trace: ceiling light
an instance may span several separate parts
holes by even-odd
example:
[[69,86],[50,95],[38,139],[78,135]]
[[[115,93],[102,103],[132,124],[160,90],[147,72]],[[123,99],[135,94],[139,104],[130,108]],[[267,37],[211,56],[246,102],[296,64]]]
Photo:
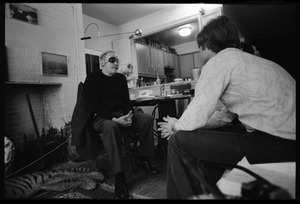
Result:
[[191,25],[189,24],[182,26],[179,27],[179,35],[185,37],[183,36],[187,36],[191,34]]

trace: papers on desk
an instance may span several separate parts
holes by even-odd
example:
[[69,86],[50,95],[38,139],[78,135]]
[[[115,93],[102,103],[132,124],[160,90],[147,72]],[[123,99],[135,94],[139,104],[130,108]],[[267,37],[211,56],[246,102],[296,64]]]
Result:
[[190,96],[191,95],[176,94],[174,95],[169,95],[163,96],[159,95],[153,96],[144,96],[142,97],[140,96],[136,98],[129,98],[132,100],[144,101],[147,100],[152,100],[167,99],[175,99],[186,98]]
[[151,97],[153,96],[153,90],[141,90],[139,93],[138,98]]
[[135,100],[150,100],[156,98],[155,96],[141,96],[143,97],[140,96],[134,99]]
[[137,97],[134,93],[130,94],[130,100],[143,100],[152,99],[156,96],[153,95],[153,91],[151,90],[143,90],[139,92],[138,96]]

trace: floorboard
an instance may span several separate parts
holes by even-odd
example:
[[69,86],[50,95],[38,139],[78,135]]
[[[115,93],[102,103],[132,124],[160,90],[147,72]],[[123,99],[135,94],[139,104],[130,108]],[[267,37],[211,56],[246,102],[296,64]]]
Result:
[[[130,171],[128,157],[125,155],[123,155],[126,163],[127,164],[125,173],[126,175],[127,184],[129,192],[132,195],[140,196],[144,198],[155,199],[166,199],[166,164],[167,166],[166,154],[157,154],[151,160],[152,166],[159,169],[161,173],[157,175],[152,175],[147,173],[141,168],[136,168],[134,173]],[[104,182],[109,185],[114,186],[114,174],[112,173],[112,169],[107,157],[103,157],[99,158],[97,167],[103,172],[105,178]]]

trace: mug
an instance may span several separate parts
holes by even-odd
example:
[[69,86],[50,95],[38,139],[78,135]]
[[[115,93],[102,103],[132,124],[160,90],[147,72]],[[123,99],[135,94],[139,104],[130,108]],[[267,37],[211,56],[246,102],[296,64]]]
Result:
[[200,70],[198,69],[193,69],[192,72],[193,80],[196,81],[197,81],[200,75]]

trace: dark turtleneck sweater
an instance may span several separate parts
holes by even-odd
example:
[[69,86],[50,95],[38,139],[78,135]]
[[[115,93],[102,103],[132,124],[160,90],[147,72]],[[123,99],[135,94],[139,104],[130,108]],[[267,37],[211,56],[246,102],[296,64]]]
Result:
[[102,73],[102,70],[89,74],[85,80],[84,87],[83,85],[83,90],[85,94],[87,102],[90,106],[93,112],[99,115],[104,118],[110,119],[110,120],[114,117],[120,117],[121,115],[125,115],[132,109],[131,100],[130,102],[128,87],[126,78],[123,74],[117,73],[112,76],[107,76]]

